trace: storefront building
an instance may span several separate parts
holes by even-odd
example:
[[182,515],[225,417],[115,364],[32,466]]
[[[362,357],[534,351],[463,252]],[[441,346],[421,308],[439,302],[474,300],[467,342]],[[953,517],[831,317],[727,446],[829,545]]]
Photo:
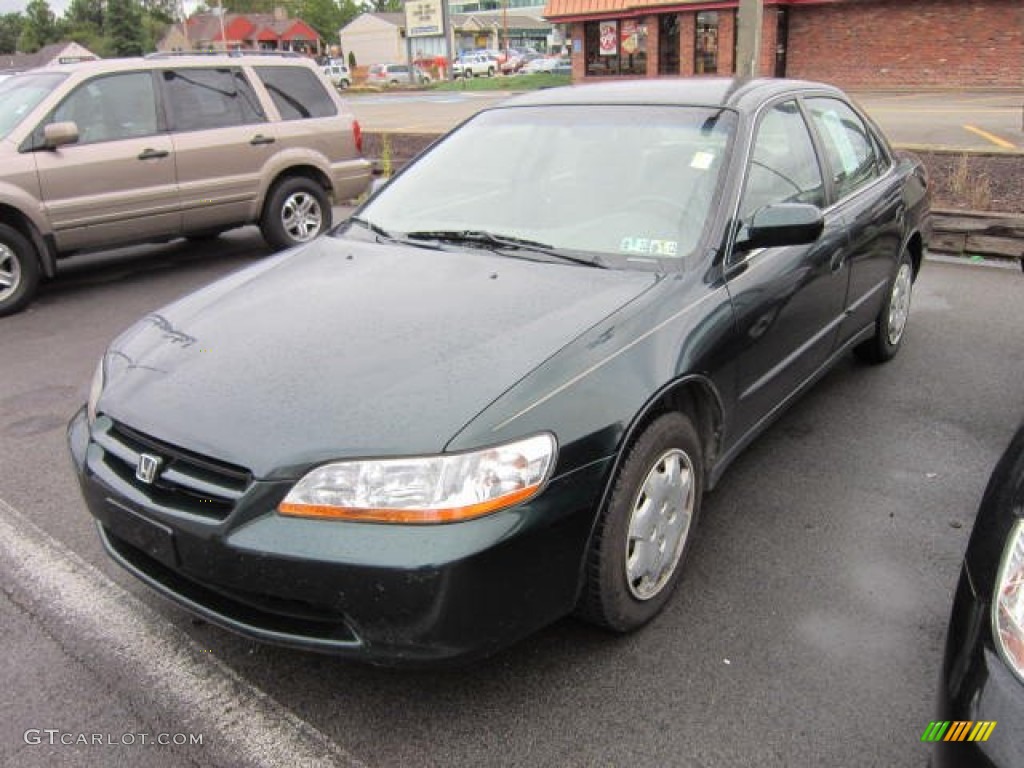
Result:
[[[847,88],[931,87],[995,87],[1024,88],[1024,0],[765,0],[759,68],[760,75],[822,80]],[[736,71],[736,0],[549,0],[544,15],[549,21],[564,25],[570,45],[574,82],[611,77],[730,75]]]

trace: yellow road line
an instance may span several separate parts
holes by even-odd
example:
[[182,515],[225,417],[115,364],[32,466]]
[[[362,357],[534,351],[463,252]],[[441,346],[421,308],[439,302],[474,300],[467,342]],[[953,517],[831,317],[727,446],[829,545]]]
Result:
[[971,125],[964,125],[963,128],[983,138],[1000,147],[1007,149],[1014,149],[1017,147],[1012,143],[984,130]]

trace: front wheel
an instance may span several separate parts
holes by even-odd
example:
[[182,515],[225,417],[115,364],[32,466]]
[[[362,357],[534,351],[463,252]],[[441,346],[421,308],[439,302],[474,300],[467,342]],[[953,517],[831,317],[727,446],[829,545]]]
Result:
[[260,223],[261,231],[266,241],[276,249],[283,249],[311,241],[330,227],[332,214],[326,193],[318,183],[306,177],[291,177],[278,182],[272,189],[264,209]]
[[577,612],[584,619],[618,632],[631,631],[648,622],[661,611],[678,582],[697,522],[703,487],[703,465],[701,445],[692,422],[685,414],[673,412],[661,416],[651,423],[631,446],[619,470],[606,506],[597,525],[588,556],[585,582]]
[[40,267],[36,252],[30,241],[14,228],[0,223],[0,316],[10,315],[22,310],[32,301],[37,290],[40,278]]
[[905,250],[901,255],[894,276],[889,285],[886,299],[878,316],[874,335],[854,348],[855,354],[864,361],[875,364],[886,362],[895,357],[903,342],[910,311],[914,276],[913,267]]

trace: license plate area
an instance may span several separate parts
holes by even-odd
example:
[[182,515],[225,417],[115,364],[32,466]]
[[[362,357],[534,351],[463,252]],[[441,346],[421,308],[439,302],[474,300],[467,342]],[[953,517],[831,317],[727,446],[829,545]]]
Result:
[[130,544],[164,565],[174,568],[178,567],[178,559],[174,541],[174,531],[169,527],[142,515],[114,499],[107,499],[107,525],[113,534]]

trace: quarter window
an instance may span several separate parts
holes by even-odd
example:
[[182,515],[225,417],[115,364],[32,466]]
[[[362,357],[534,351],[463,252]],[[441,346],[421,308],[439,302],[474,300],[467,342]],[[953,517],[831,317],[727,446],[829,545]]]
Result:
[[89,81],[79,86],[55,109],[47,123],[71,121],[76,123],[79,134],[79,145],[153,135],[157,132],[157,116],[152,77],[147,71],[104,76]]
[[760,208],[772,204],[789,202],[806,203],[824,207],[825,201],[823,178],[806,123],[794,101],[787,101],[772,108],[761,119],[754,141],[740,211],[740,220],[745,220]]
[[264,122],[264,118],[255,93],[240,71],[227,68],[208,69],[189,68],[164,71],[162,75],[169,104],[168,113],[175,131],[190,131],[220,128]]
[[336,105],[327,92],[320,79],[307,69],[295,67],[260,67],[255,70],[267,89],[283,120],[290,120],[334,116],[337,112]]
[[813,121],[822,140],[832,175],[833,182],[838,198],[846,197],[879,176],[886,164],[877,147],[877,143],[861,118],[846,104],[839,100],[828,98],[810,98],[807,102]]

